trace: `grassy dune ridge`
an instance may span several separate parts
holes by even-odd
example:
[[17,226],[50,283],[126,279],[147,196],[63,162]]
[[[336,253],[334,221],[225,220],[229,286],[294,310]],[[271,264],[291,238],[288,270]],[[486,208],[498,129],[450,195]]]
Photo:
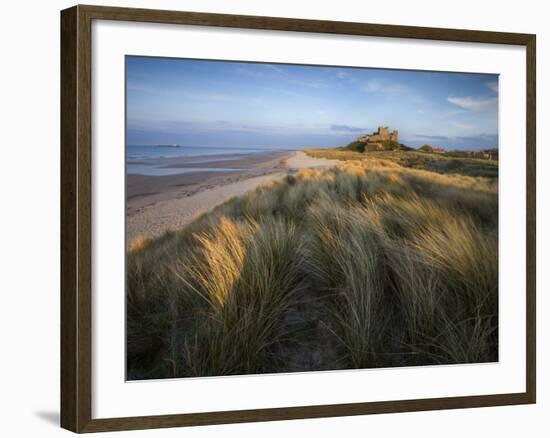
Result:
[[494,178],[498,177],[498,161],[494,160],[471,158],[459,158],[446,155],[437,154],[418,151],[379,151],[364,153],[356,152],[338,148],[336,149],[309,149],[305,151],[312,157],[344,160],[377,160],[381,159],[397,163],[405,167],[427,170],[444,174],[457,174],[469,176],[481,176],[490,178]]
[[435,159],[404,156],[411,152],[356,154],[352,152],[309,150],[311,156],[342,159],[342,163],[332,168],[303,170],[224,203],[180,231],[169,233],[157,240],[136,242],[127,254],[127,339],[128,377],[132,379],[239,374],[492,361],[498,360],[498,196],[495,163],[466,162],[433,168]]

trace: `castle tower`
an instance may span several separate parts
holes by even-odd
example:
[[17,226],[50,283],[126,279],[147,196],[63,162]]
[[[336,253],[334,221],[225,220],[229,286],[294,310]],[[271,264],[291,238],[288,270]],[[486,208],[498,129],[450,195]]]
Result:
[[378,129],[378,133],[380,137],[381,140],[388,140],[390,139],[390,135],[389,128],[387,127],[379,127]]
[[390,141],[397,143],[398,143],[398,130],[394,130],[391,135],[390,137]]

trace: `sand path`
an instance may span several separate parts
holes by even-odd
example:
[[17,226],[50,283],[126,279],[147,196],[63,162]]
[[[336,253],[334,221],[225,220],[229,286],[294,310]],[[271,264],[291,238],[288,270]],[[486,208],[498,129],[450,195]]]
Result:
[[309,168],[318,168],[329,167],[337,164],[338,160],[321,159],[309,157],[303,151],[297,151],[283,161],[279,171],[273,173],[213,187],[199,192],[188,197],[162,200],[153,204],[144,206],[127,217],[127,227],[128,245],[137,237],[155,238],[167,231],[180,229],[187,224],[191,222],[201,214],[210,210],[235,196],[240,196],[264,183],[282,178],[298,169]]
[[322,158],[314,158],[307,155],[301,151],[296,151],[291,157],[286,159],[285,166],[290,169],[294,169],[294,170],[306,168],[319,168],[330,167],[336,165],[341,162],[338,160],[334,160]]

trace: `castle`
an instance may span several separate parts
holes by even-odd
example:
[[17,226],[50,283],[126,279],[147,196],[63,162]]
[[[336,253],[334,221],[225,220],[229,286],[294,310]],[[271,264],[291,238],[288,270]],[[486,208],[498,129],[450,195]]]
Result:
[[383,142],[398,143],[398,131],[396,130],[390,133],[389,127],[378,127],[377,132],[369,135],[365,135],[358,138],[357,139],[358,142],[365,143],[365,149],[369,151],[384,150]]

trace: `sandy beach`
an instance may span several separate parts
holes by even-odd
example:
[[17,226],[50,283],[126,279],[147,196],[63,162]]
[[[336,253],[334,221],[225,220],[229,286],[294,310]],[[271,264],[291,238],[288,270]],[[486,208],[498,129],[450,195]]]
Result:
[[201,214],[219,205],[232,197],[241,195],[267,182],[284,177],[304,168],[316,168],[329,167],[337,164],[338,160],[319,159],[310,157],[301,151],[273,151],[247,154],[225,154],[187,158],[170,158],[155,160],[155,162],[133,162],[133,170],[127,176],[126,184],[127,196],[126,212],[127,220],[127,240],[129,244],[137,238],[155,238],[167,231],[179,229],[192,221]]

